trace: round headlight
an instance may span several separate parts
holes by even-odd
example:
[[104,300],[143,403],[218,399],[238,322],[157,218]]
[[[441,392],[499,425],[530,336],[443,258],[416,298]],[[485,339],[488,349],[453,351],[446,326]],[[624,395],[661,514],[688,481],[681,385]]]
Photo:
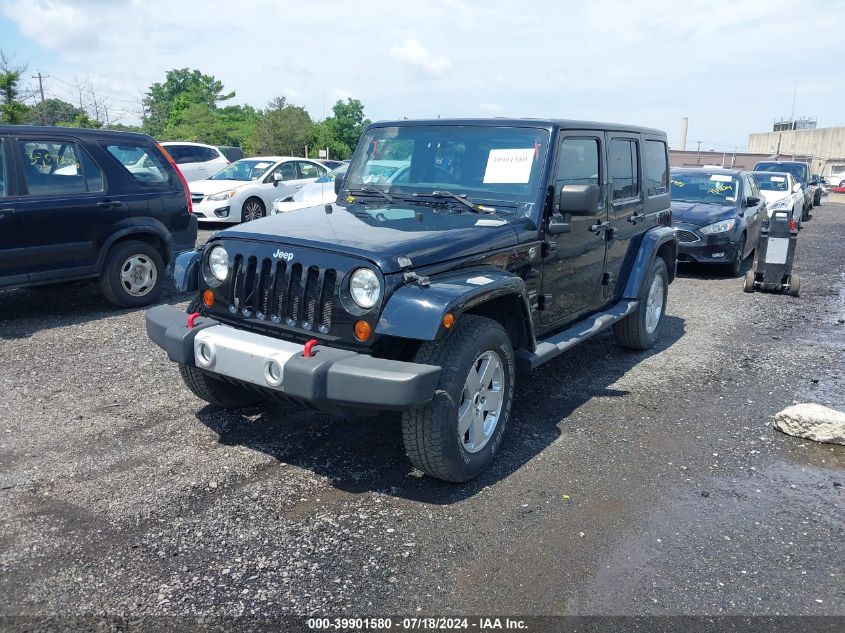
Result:
[[229,263],[228,254],[223,246],[217,245],[212,248],[209,254],[208,263],[209,269],[214,277],[219,281],[223,282],[227,278]]
[[366,268],[362,268],[355,271],[352,275],[350,281],[350,293],[354,301],[362,308],[368,309],[373,307],[379,299],[380,295],[380,283],[376,274],[372,271]]

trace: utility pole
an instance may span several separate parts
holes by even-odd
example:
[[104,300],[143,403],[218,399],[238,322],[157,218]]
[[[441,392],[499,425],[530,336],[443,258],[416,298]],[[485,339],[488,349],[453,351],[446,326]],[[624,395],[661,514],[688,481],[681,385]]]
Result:
[[700,141],[697,141],[697,165],[700,165],[700,148],[702,141],[698,140]]
[[794,119],[795,115],[795,108],[797,96],[797,85],[798,83],[796,79],[793,99],[792,112],[790,118],[790,129],[795,129],[795,123]]
[[37,78],[39,83],[39,88],[41,100],[41,107],[39,112],[42,125],[46,125],[46,121],[45,117],[44,106],[45,99],[43,87],[43,78],[47,78],[49,76],[45,76],[39,71],[37,75],[30,76],[33,78]]

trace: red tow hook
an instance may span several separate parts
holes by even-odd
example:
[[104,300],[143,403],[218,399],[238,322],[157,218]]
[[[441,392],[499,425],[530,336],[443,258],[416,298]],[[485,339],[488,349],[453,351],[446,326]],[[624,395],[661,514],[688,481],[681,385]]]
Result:
[[319,342],[315,339],[311,339],[305,343],[304,347],[304,351],[303,353],[305,358],[311,358],[313,355],[313,349]]
[[188,328],[192,328],[195,326],[195,322],[197,318],[201,316],[199,312],[195,312],[188,315],[187,320],[187,326]]

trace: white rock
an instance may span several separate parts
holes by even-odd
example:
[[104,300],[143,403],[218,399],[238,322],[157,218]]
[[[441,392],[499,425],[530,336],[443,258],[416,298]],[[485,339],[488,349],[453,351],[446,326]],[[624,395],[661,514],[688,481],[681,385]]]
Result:
[[790,406],[775,415],[774,424],[775,428],[787,434],[820,442],[833,443],[845,445],[845,413],[817,404],[805,403]]

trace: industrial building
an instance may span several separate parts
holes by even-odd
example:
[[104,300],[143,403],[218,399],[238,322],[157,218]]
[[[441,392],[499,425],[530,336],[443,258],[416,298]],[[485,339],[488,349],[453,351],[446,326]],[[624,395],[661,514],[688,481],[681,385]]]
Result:
[[[830,127],[826,128],[810,127],[802,129],[805,119],[801,119],[791,126],[783,121],[776,122],[772,132],[753,133],[749,135],[747,152],[775,156],[781,160],[805,160],[811,164],[811,172],[821,175],[834,185],[845,180],[845,127]],[[811,122],[815,126],[815,119]]]

